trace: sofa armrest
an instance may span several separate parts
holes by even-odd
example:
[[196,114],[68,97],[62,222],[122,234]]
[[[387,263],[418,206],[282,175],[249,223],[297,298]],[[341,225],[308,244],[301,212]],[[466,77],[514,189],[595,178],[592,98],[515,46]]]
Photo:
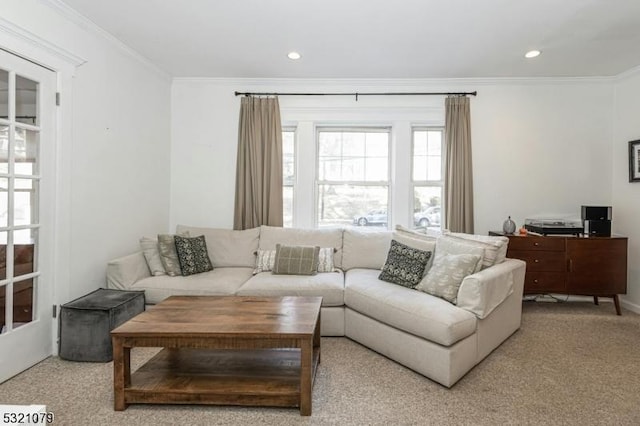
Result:
[[127,290],[136,282],[152,275],[142,252],[138,252],[133,254],[109,261],[107,265],[107,288]]
[[457,306],[473,313],[479,318],[482,319],[486,317],[510,295],[515,289],[522,293],[526,263],[522,261],[514,259],[507,259],[503,262],[492,266],[474,274],[467,276],[463,281],[459,289],[457,299]]

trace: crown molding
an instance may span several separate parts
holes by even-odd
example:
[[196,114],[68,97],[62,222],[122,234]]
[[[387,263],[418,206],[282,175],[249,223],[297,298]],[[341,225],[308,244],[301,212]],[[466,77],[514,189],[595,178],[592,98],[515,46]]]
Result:
[[77,25],[81,28],[103,39],[131,58],[135,60],[160,77],[171,82],[171,75],[162,69],[138,52],[127,45],[116,37],[99,26],[88,18],[78,12],[60,0],[38,0],[43,4],[47,6],[61,16]]
[[640,66],[636,66],[636,67],[630,69],[624,72],[617,75],[616,77],[616,81],[622,81],[640,74]]
[[[23,28],[18,26],[0,16],[0,31],[26,44],[44,51],[51,56],[75,67],[85,64],[86,60],[65,49],[58,46]],[[19,52],[15,51],[14,53],[21,57],[27,54],[24,52]],[[53,64],[41,63],[45,67],[51,67]],[[30,60],[37,63],[41,62],[33,58],[27,58]]]
[[233,85],[238,86],[239,91],[245,88],[312,86],[317,87],[338,87],[343,86],[351,90],[355,87],[402,87],[413,88],[436,87],[440,88],[447,87],[452,91],[456,91],[461,88],[475,86],[516,85],[593,84],[612,84],[617,77],[524,77],[460,78],[432,78],[364,79],[334,78],[330,79],[308,78],[218,78],[196,77],[173,77],[173,84],[207,84],[219,86],[226,86]]

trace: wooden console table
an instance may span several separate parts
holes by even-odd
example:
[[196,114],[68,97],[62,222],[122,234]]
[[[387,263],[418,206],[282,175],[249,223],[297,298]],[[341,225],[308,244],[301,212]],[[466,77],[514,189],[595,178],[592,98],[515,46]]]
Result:
[[507,257],[524,260],[527,264],[524,287],[524,294],[556,293],[574,295],[588,295],[594,297],[594,303],[598,304],[598,297],[613,297],[617,314],[621,315],[618,294],[626,294],[627,282],[627,245],[628,241],[626,237],[552,236],[506,234],[490,230],[489,235],[509,237]]

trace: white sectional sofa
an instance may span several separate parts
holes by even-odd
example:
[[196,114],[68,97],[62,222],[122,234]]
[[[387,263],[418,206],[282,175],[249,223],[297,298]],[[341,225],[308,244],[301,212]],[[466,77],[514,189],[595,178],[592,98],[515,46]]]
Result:
[[[406,231],[366,231],[355,228],[307,230],[264,226],[242,231],[178,226],[176,233],[188,231],[191,236],[204,235],[214,270],[190,276],[152,276],[142,251],[109,262],[107,269],[107,284],[109,288],[145,290],[147,304],[154,304],[171,295],[323,296],[321,332],[323,336],[345,336],[370,348],[449,388],[520,327],[521,307],[525,269],[525,262],[513,259],[504,259],[507,241],[485,237],[456,234],[446,235],[438,238],[476,240],[478,246],[492,248],[485,251],[493,264],[464,278],[458,292],[455,304],[435,296],[378,279],[392,239],[410,245],[411,240],[435,245],[435,252],[444,241]],[[295,275],[275,275],[270,272],[253,274],[257,250],[274,250],[277,244],[333,247],[336,271],[307,276]]]

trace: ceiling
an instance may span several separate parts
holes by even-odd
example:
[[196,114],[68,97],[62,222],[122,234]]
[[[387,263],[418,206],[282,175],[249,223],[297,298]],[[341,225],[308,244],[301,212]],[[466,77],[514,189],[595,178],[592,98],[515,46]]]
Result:
[[[177,77],[288,78],[449,78],[613,76],[640,65],[640,1],[636,0],[323,0],[137,0],[63,0],[67,4],[171,75]],[[524,59],[524,53],[532,49],[542,50],[542,55],[534,59]],[[285,56],[292,50],[300,52],[303,58],[294,62]]]

